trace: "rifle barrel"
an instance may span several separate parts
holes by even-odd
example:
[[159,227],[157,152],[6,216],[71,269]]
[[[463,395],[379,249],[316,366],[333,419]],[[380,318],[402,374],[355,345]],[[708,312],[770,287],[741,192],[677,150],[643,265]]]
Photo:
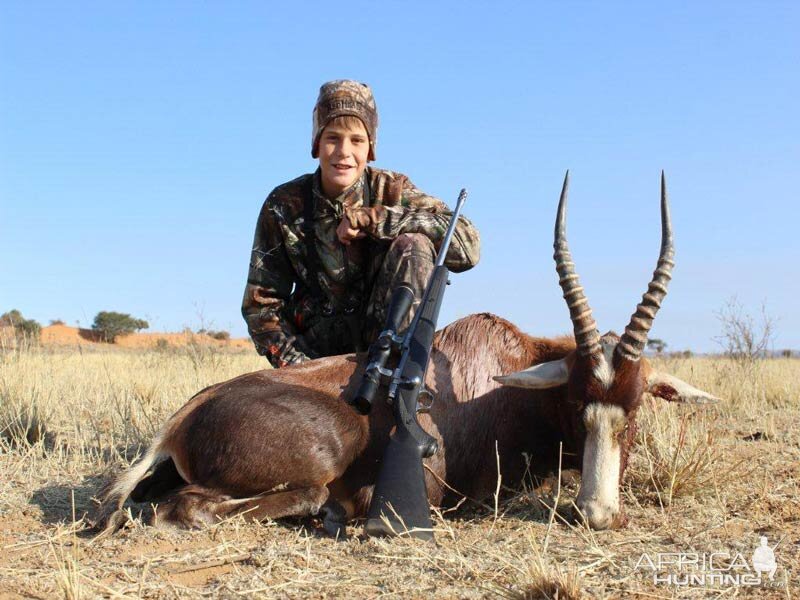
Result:
[[457,222],[461,209],[467,197],[467,190],[463,187],[459,194],[455,208],[447,230],[442,242],[439,253],[436,260],[436,266],[441,266],[444,262],[445,256],[449,247]]

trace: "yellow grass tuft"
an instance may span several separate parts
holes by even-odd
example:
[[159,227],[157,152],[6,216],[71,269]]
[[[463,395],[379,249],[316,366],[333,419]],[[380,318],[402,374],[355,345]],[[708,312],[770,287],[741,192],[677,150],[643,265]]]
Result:
[[515,585],[509,588],[501,588],[497,590],[499,595],[510,600],[547,600],[551,599],[568,600],[578,600],[585,597],[581,590],[581,581],[576,569],[562,566],[546,559],[544,554],[532,537],[528,536],[528,551],[525,555],[517,557],[517,569],[519,573],[519,578]]
[[672,407],[658,407],[654,410],[643,409],[639,419],[639,430],[629,468],[626,474],[628,483],[644,497],[655,496],[660,506],[670,506],[676,498],[713,492],[715,478],[718,474],[718,468],[723,461],[712,419],[702,414],[681,414]]

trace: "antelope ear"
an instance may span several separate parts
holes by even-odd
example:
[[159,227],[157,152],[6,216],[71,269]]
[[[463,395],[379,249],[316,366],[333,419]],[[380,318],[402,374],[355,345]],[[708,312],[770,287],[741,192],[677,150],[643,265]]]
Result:
[[647,380],[648,392],[655,396],[671,402],[676,402],[698,404],[706,404],[720,402],[718,398],[704,391],[694,387],[678,378],[662,372],[656,371],[652,371]]
[[501,376],[494,376],[493,379],[506,386],[534,389],[546,389],[559,386],[567,383],[569,373],[566,362],[564,359],[538,364],[521,371],[507,375]]

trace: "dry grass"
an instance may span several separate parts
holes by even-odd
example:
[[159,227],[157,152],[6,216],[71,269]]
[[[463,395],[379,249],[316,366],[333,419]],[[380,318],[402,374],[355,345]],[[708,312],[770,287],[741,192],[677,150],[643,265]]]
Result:
[[[552,506],[567,507],[575,496],[577,484],[565,477],[521,493],[501,493],[481,507],[434,518],[437,545],[404,540],[361,539],[359,527],[350,527],[351,538],[339,542],[318,535],[317,523],[296,521],[253,525],[236,518],[198,532],[164,531],[136,525],[117,536],[94,542],[86,533],[83,519],[104,476],[134,461],[161,422],[196,391],[209,384],[265,366],[258,356],[207,349],[96,352],[56,351],[32,347],[0,354],[0,597],[68,598],[305,597],[367,597],[518,598],[770,596],[783,598],[795,596],[800,553],[800,360],[763,361],[745,369],[729,361],[697,358],[666,361],[663,367],[724,399],[719,405],[706,409],[661,404],[642,409],[641,429],[623,489],[630,526],[619,531],[595,532],[563,522]],[[633,570],[643,552],[741,552],[748,561],[762,534],[776,549],[781,587],[749,589],[721,585],[683,589],[654,584],[649,573]]]

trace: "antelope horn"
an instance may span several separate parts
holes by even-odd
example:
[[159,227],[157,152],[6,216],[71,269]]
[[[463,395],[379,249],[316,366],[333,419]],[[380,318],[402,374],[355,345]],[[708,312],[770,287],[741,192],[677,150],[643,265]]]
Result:
[[631,361],[639,360],[646,343],[648,334],[652,326],[655,317],[667,292],[667,288],[674,265],[674,250],[672,230],[664,173],[662,169],[661,178],[661,209],[662,237],[660,254],[657,265],[647,291],[643,297],[624,332],[616,349],[617,353],[624,358]]
[[569,171],[567,171],[562,189],[555,226],[554,257],[559,278],[559,284],[563,291],[563,296],[569,308],[571,320],[573,324],[578,352],[584,356],[594,355],[601,351],[600,338],[592,312],[576,273],[566,238],[566,213],[569,178]]

